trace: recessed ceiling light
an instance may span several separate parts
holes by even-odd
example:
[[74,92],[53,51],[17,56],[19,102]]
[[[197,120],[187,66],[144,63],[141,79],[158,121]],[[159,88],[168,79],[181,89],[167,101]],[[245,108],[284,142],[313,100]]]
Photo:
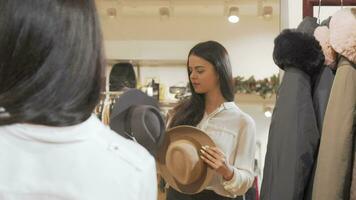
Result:
[[230,23],[235,23],[239,22],[239,18],[238,14],[239,10],[238,7],[232,7],[229,9],[228,20]]

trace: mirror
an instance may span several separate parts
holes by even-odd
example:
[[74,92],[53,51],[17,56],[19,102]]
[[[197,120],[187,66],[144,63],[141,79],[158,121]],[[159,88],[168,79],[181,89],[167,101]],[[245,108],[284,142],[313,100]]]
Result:
[[[188,82],[186,65],[188,52],[198,42],[209,40],[214,40],[223,44],[229,53],[234,78],[245,84],[237,93],[235,100],[239,107],[255,120],[257,128],[257,136],[256,153],[257,165],[256,174],[261,181],[271,115],[275,100],[275,94],[269,94],[263,97],[257,92],[245,93],[253,87],[267,87],[265,79],[279,74],[279,70],[272,59],[273,43],[274,39],[280,31],[280,0],[153,0],[97,0],[105,42],[105,50],[108,61],[107,75],[113,64],[119,62],[129,62],[134,65],[138,83],[138,87],[146,91],[148,85],[152,79],[159,84],[159,100],[164,111],[168,110],[177,104],[177,96],[175,88],[184,88]],[[232,14],[237,16],[231,19]],[[233,24],[234,20],[239,22]],[[254,79],[249,79],[252,75]],[[179,93],[179,97],[183,96]]]

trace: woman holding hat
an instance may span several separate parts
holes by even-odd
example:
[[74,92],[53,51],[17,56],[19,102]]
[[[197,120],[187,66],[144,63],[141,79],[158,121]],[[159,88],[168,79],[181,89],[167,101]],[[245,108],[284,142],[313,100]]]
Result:
[[167,200],[207,200],[236,199],[240,200],[247,190],[252,186],[254,179],[254,174],[253,169],[254,165],[255,145],[255,125],[253,119],[238,108],[234,101],[233,83],[231,67],[228,54],[225,48],[220,44],[214,41],[206,41],[198,44],[191,49],[188,56],[187,66],[190,85],[192,95],[189,99],[184,101],[173,110],[173,115],[168,122],[168,126],[171,128],[182,125],[187,125],[194,126],[203,131],[211,138],[215,145],[204,145],[199,149],[200,159],[209,166],[209,168],[214,170],[214,174],[211,180],[203,189],[194,194],[189,194],[174,185],[168,189]]

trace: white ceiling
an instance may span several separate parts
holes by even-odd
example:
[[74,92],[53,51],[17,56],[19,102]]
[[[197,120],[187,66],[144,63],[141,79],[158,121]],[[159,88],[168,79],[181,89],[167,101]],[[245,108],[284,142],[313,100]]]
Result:
[[159,16],[159,8],[165,7],[169,8],[171,17],[192,16],[226,16],[230,7],[235,6],[239,7],[239,15],[261,16],[263,6],[273,6],[273,15],[279,15],[279,0],[96,0],[99,12],[102,17],[106,16],[109,8],[113,8],[117,11],[117,16],[131,17],[130,16],[136,17]]

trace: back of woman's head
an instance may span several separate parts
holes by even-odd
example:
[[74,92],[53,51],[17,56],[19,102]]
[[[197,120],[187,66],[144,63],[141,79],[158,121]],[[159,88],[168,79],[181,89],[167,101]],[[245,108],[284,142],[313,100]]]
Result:
[[77,124],[89,118],[99,98],[104,67],[102,55],[102,38],[94,0],[0,0],[0,107],[3,107],[8,114],[1,113],[0,118],[0,125],[18,123],[29,123],[56,126],[64,126]]

